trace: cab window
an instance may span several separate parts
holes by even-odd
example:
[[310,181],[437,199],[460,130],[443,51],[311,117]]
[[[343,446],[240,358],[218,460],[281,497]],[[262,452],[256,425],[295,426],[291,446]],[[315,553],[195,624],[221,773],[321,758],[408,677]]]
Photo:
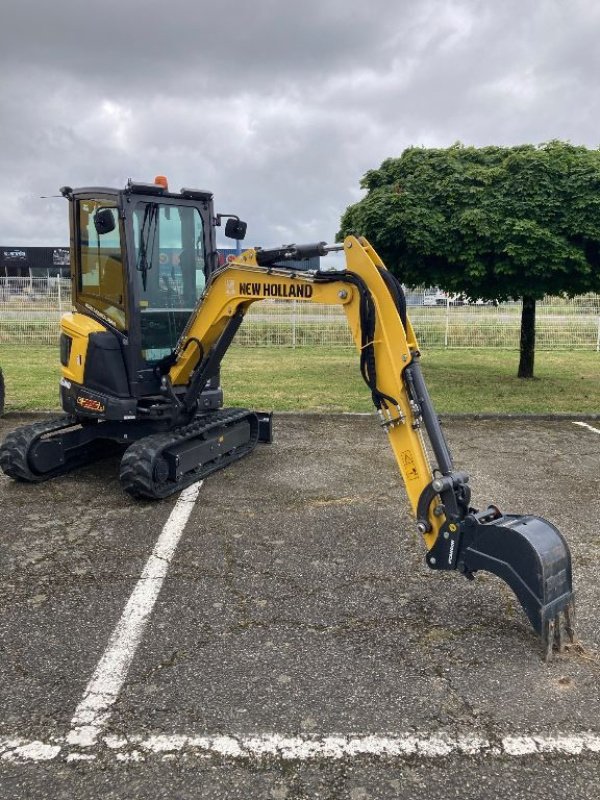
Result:
[[79,200],[77,240],[79,255],[77,260],[76,297],[78,302],[96,311],[121,331],[126,331],[125,279],[122,258],[120,230],[118,210],[115,203],[104,199]]
[[138,204],[133,214],[135,273],[136,290],[140,310],[143,357],[150,363],[155,362],[172,352],[203,291],[205,283],[204,241],[202,219],[196,207],[165,204],[144,201]]

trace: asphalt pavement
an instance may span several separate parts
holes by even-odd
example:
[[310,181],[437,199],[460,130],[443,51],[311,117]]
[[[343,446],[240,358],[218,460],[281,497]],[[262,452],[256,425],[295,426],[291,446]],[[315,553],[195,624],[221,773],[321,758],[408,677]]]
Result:
[[[0,475],[0,797],[74,798],[428,798],[598,798],[600,791],[600,642],[598,564],[600,553],[600,423],[568,420],[446,420],[445,428],[458,468],[469,471],[476,505],[492,502],[511,513],[534,513],[555,522],[571,543],[577,599],[577,644],[548,664],[541,659],[541,647],[510,590],[496,577],[480,574],[475,581],[429,571],[386,436],[371,416],[333,415],[276,415],[275,442],[204,482],[195,496],[156,503],[134,501],[120,491],[116,458],[41,485],[22,485]],[[28,420],[0,419],[0,435]],[[89,739],[73,735],[81,721]]]

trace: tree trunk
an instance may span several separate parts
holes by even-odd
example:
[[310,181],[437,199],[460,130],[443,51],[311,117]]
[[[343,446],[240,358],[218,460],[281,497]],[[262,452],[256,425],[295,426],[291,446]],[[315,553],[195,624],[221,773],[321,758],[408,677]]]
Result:
[[524,296],[522,299],[522,307],[520,341],[520,358],[518,370],[518,378],[534,378],[535,333],[536,298],[530,296]]

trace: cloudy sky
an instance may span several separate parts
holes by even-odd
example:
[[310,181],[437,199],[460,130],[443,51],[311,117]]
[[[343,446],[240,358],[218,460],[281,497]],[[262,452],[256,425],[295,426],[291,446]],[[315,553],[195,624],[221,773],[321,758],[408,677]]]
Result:
[[556,137],[592,147],[600,146],[600,4],[595,0],[278,0],[100,0],[2,0],[0,7],[0,245],[62,245],[67,243],[66,200],[41,198],[65,184],[123,186],[128,177],[149,181],[158,173],[167,175],[172,188],[188,186],[213,190],[219,211],[237,213],[249,223],[248,242],[265,245],[334,238],[344,207],[360,198],[359,181],[364,172],[411,145],[446,146],[458,140],[474,145],[542,142]]

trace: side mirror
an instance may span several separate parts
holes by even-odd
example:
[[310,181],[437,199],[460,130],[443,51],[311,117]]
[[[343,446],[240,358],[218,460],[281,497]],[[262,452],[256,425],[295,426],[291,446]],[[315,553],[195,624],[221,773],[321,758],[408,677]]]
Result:
[[114,230],[116,225],[113,210],[109,208],[103,208],[96,211],[93,218],[96,231],[99,235],[102,235],[110,232]]
[[238,240],[242,240],[245,238],[247,229],[247,223],[241,220],[234,218],[229,218],[226,223],[225,230],[225,236],[232,239]]

